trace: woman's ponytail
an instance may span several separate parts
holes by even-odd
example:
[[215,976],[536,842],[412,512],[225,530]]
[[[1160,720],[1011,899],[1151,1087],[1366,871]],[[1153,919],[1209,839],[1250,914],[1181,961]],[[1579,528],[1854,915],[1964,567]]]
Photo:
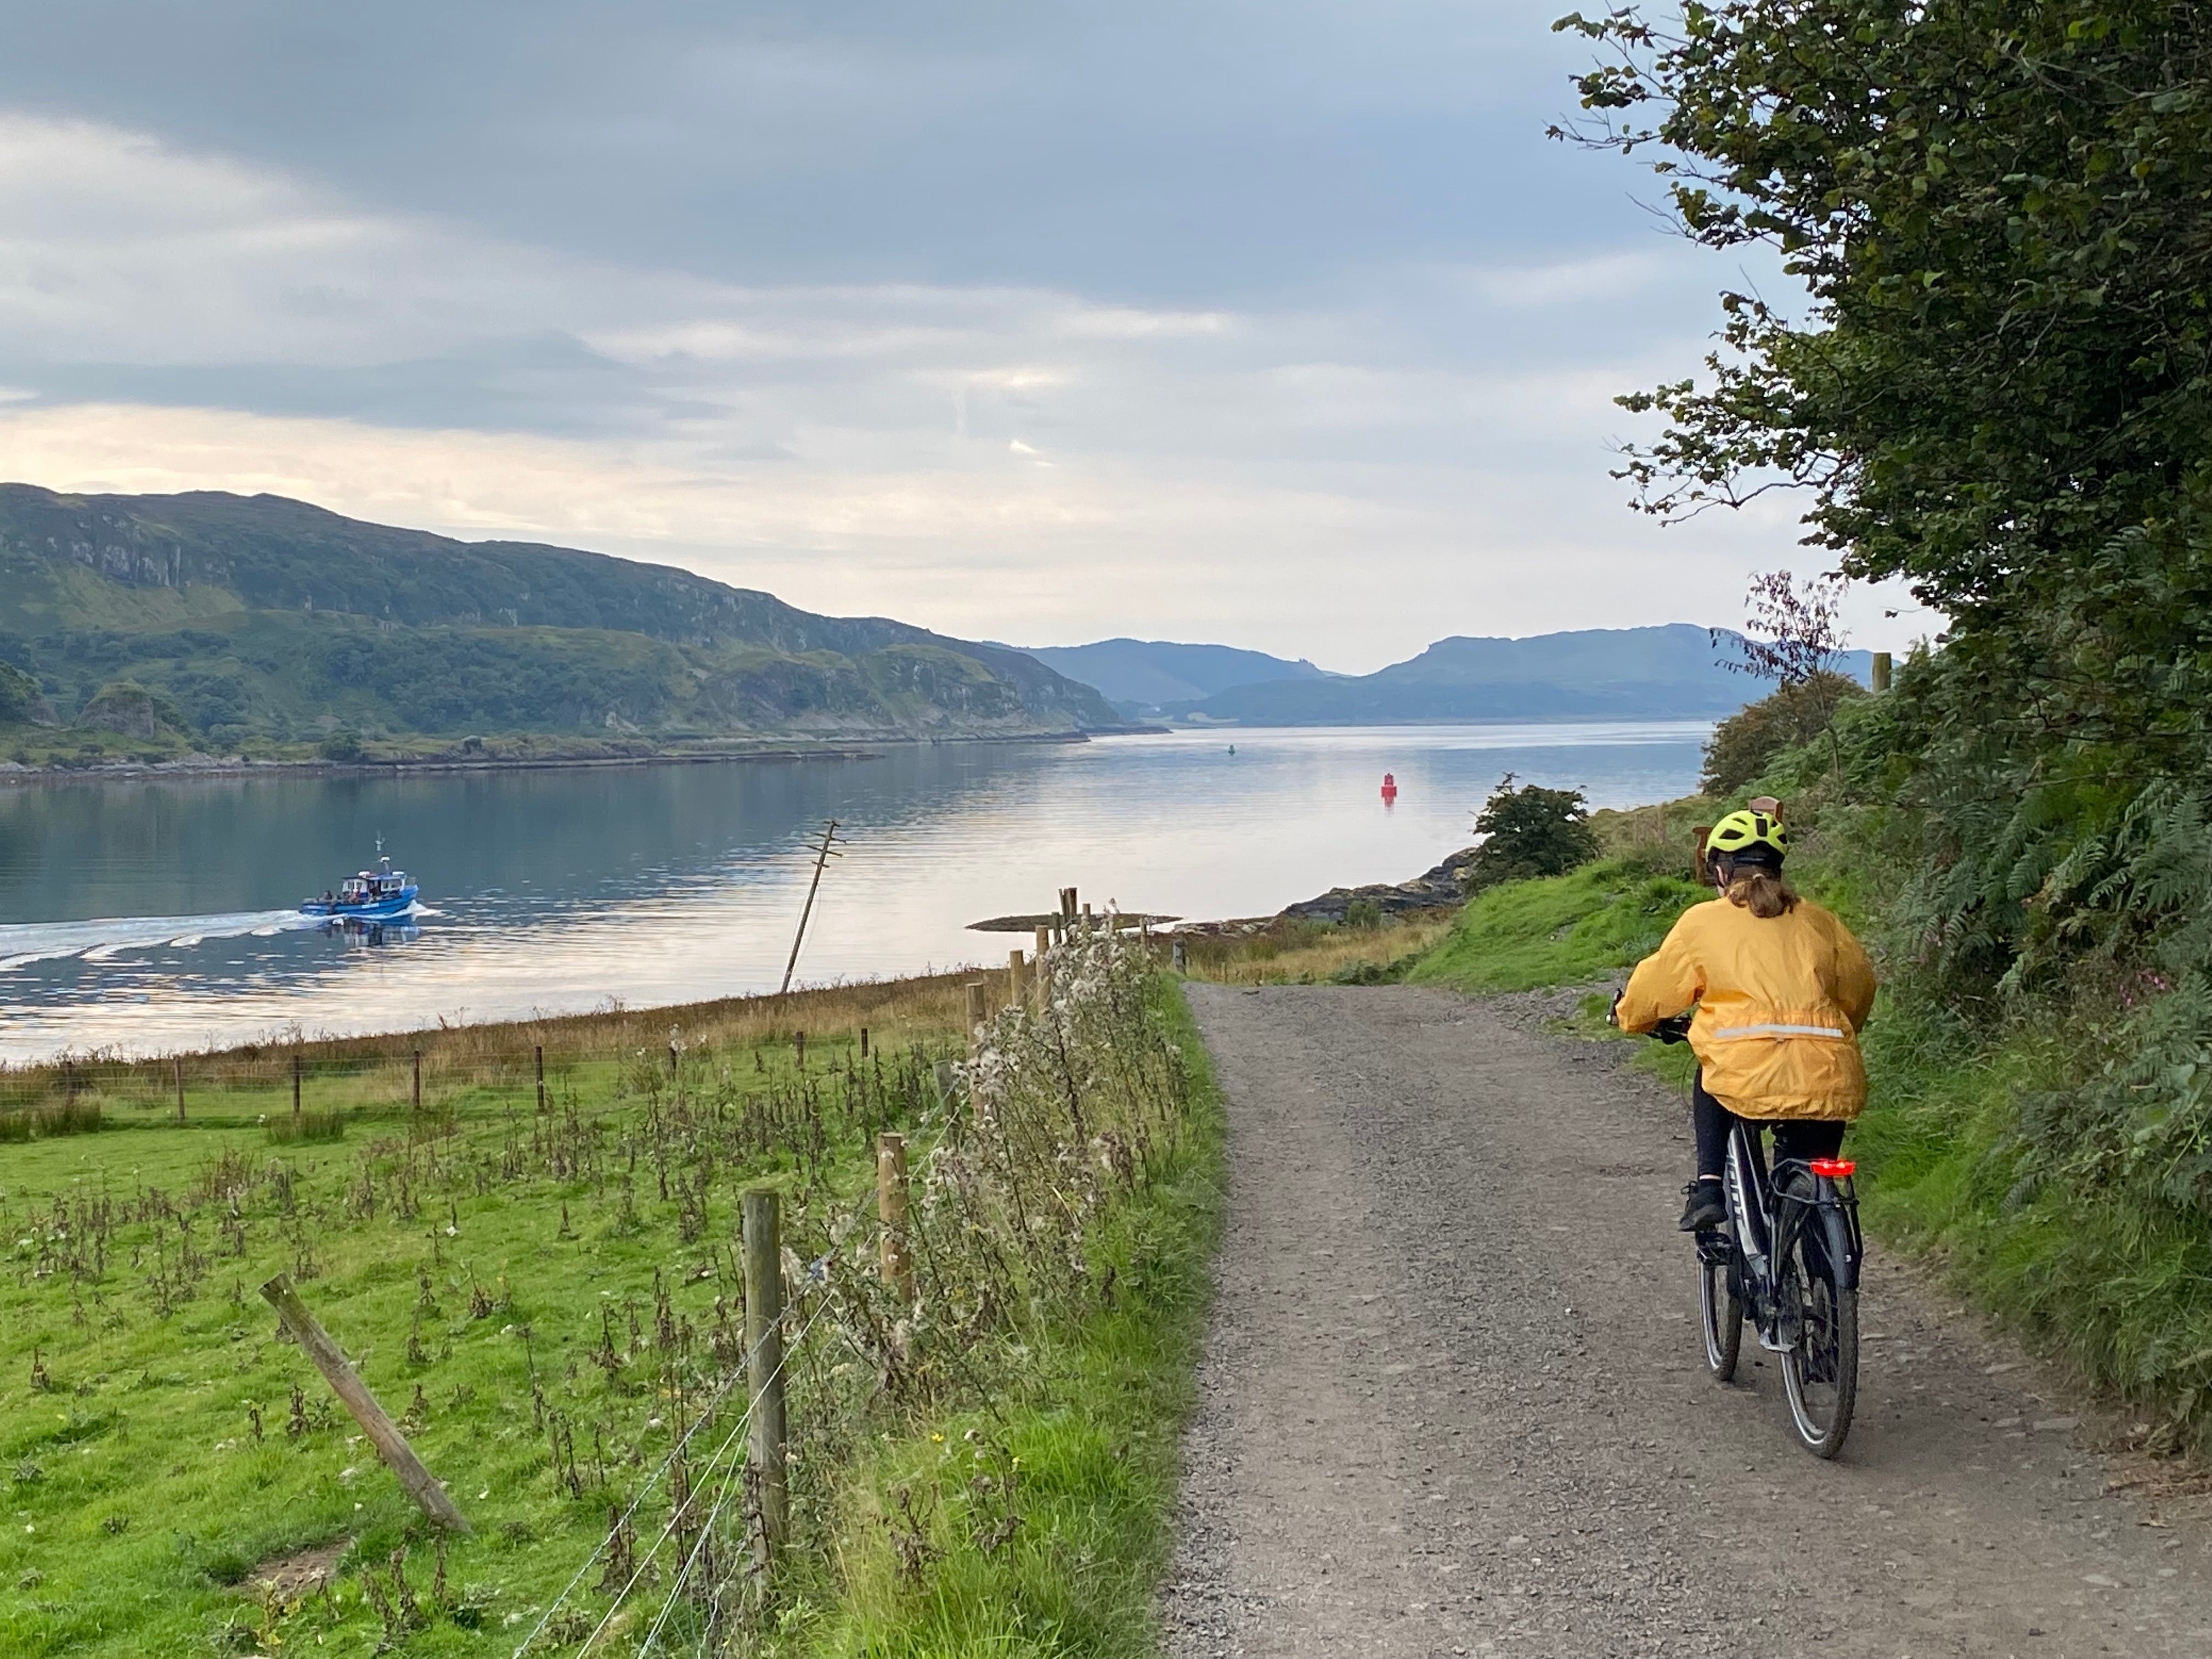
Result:
[[1795,908],[1800,897],[1778,868],[1738,864],[1730,871],[1725,890],[1729,902],[1749,910],[1756,917],[1770,920]]

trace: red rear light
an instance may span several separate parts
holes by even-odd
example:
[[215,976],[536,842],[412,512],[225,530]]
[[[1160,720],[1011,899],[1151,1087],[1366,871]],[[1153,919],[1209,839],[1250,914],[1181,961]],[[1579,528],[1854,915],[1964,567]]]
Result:
[[1850,1176],[1855,1173],[1856,1166],[1855,1161],[1839,1158],[1823,1158],[1810,1159],[1808,1166],[1816,1176],[1834,1179],[1839,1179]]

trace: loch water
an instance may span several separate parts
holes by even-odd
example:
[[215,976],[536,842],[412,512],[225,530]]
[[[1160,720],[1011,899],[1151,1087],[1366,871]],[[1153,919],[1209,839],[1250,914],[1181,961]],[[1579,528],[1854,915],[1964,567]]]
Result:
[[[259,1041],[288,1032],[357,1033],[773,991],[781,977],[811,870],[806,843],[834,817],[847,843],[825,875],[798,970],[805,983],[1003,960],[1019,939],[967,930],[986,916],[1045,909],[1066,884],[1096,903],[1198,918],[1264,915],[1336,885],[1408,879],[1469,842],[1473,814],[1501,778],[1584,789],[1594,806],[1639,805],[1692,789],[1707,725],[1677,722],[1187,732],[1066,744],[962,743],[889,747],[866,757],[622,768],[353,775],[179,777],[50,782],[0,787],[0,1061],[105,1050],[139,1054]],[[415,927],[349,937],[307,925],[295,907],[373,860],[377,842],[423,886]]]

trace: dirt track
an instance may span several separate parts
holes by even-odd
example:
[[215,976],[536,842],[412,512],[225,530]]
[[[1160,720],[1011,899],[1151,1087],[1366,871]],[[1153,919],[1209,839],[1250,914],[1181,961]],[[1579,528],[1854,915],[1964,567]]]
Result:
[[1197,1416],[1187,1443],[1182,1541],[1163,1607],[1174,1659],[1447,1656],[1906,1655],[2203,1656],[2212,1652],[2212,1557],[2203,1498],[2106,1495],[2107,1482],[2169,1477],[2172,1470],[2087,1449],[2100,1434],[2037,1369],[1875,1247],[1863,1294],[1864,1376],[1857,1422],[1841,1460],[1823,1465],[1796,1449],[1771,1362],[1724,1389],[1703,1370],[1688,1246],[1673,1229],[1689,1146],[1680,1102],[1621,1061],[1626,1049],[1543,1034],[1527,1000],[1488,1004],[1407,988],[1238,989],[1194,985],[1190,993],[1231,1101],[1230,1218]]

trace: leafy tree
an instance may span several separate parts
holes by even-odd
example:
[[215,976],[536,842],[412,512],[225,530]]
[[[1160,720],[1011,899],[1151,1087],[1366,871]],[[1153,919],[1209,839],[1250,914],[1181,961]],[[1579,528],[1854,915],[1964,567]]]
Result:
[[1834,710],[1846,699],[1867,695],[1862,686],[1844,675],[1820,670],[1809,678],[1784,685],[1717,725],[1705,748],[1700,790],[1709,795],[1732,795],[1758,778],[1783,750],[1832,736]]
[[2212,12],[2183,0],[1974,0],[1930,7],[1895,0],[1727,0],[1662,25],[1638,9],[1562,20],[1608,54],[1577,83],[1589,116],[1574,137],[1654,158],[1683,234],[1716,249],[1769,244],[1808,295],[1801,316],[1750,292],[1723,293],[1722,342],[1705,374],[1621,399],[1669,417],[1666,435],[1626,465],[1645,510],[1670,516],[1796,484],[1809,489],[1808,527],[1854,578],[1901,577],[1952,622],[1942,663],[1984,730],[2037,748],[2108,741],[2167,764],[2203,750],[2202,709],[2212,678]]
[[39,683],[30,675],[4,661],[0,661],[0,725],[27,723],[44,717],[46,709]]
[[1549,789],[1533,785],[1514,788],[1514,775],[1508,773],[1488,799],[1475,820],[1475,833],[1486,837],[1467,868],[1466,882],[1470,891],[1508,881],[1562,874],[1599,856],[1600,844],[1588,820],[1587,799],[1581,791]]

